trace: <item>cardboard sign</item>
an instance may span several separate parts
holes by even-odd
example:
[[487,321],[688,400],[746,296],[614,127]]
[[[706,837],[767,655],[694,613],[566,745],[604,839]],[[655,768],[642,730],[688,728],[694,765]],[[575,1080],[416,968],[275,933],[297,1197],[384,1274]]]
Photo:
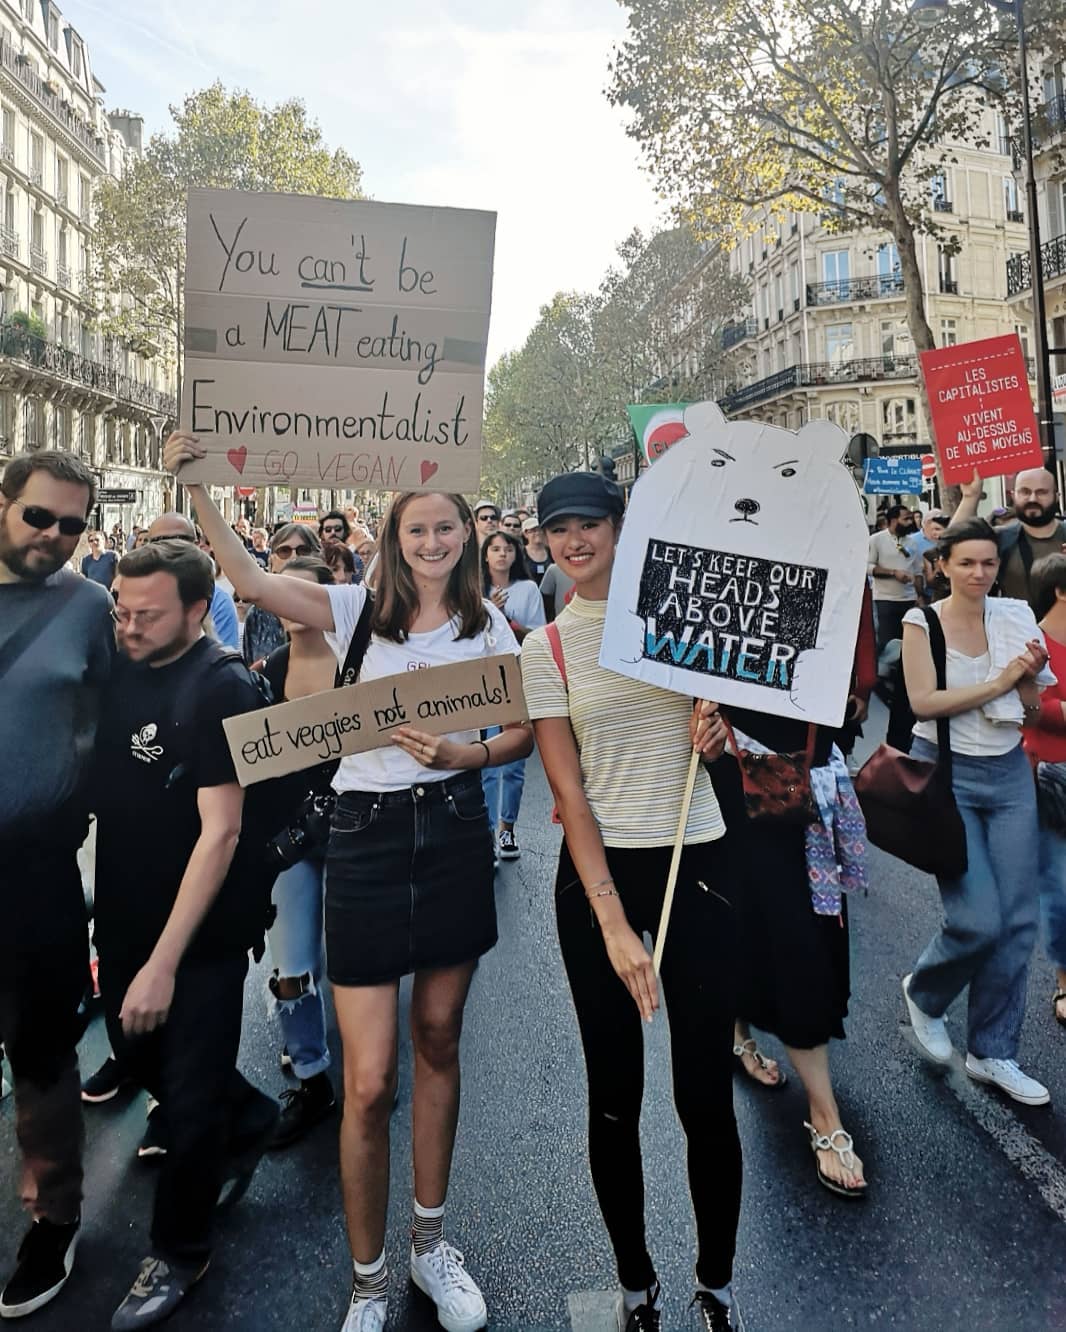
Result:
[[527,714],[518,659],[512,653],[397,674],[224,719],[223,725],[241,787],[315,766],[325,761],[386,746],[393,730],[404,724],[437,735],[526,720]]
[[1025,363],[1018,335],[1011,334],[919,353],[943,478],[948,485],[971,480],[975,467],[983,478],[1044,465]]
[[809,722],[838,727],[843,720],[850,685],[866,569],[868,534],[862,502],[843,458],[848,436],[830,422],[812,421],[797,433],[750,421],[727,421],[715,403],[689,404],[683,417],[687,433],[634,485],[612,576],[600,661],[605,668],[673,691]]
[[885,457],[875,456],[867,460],[863,490],[868,494],[920,494],[924,487],[922,461],[919,456],[903,457]]
[[180,421],[208,451],[207,457],[182,469],[182,480],[229,484],[471,492],[479,484],[483,385],[492,282],[495,221],[493,213],[251,192],[191,190],[188,196],[184,374]]

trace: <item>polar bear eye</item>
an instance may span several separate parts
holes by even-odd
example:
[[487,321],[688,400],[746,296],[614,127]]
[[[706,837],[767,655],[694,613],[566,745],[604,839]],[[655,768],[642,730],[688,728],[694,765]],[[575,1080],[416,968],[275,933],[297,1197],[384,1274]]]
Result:
[[781,470],[780,475],[784,477],[793,477],[796,473],[796,468],[786,467]]
[[710,465],[717,468],[723,467],[726,465],[724,459],[712,459]]

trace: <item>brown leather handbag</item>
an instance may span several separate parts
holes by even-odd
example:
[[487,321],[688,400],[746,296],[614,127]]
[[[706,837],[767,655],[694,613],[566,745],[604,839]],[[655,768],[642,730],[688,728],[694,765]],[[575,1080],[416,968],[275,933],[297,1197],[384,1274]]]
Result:
[[747,817],[754,821],[770,820],[788,823],[809,824],[817,821],[819,817],[811,786],[810,775],[817,735],[817,726],[808,724],[806,749],[802,752],[758,753],[741,748],[737,742],[731,724],[723,714],[732,750],[740,769]]
[[[949,718],[937,718],[938,758],[936,762],[914,758],[886,744],[880,745],[854,778],[854,786],[867,826],[867,836],[874,845],[920,870],[944,879],[959,879],[968,868],[965,828],[953,794]],[[939,618],[931,608],[924,608],[939,690],[946,689],[946,644]]]

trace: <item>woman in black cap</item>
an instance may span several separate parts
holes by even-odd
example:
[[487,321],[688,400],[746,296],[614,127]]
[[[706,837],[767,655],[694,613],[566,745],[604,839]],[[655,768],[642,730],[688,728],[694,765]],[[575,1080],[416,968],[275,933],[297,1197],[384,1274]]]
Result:
[[[709,759],[721,753],[726,735],[713,703],[691,704],[684,696],[620,676],[598,665],[609,585],[624,508],[620,488],[597,473],[572,473],[550,480],[538,498],[539,519],[558,567],[575,581],[576,594],[554,623],[524,639],[521,665],[529,713],[565,834],[556,881],[556,911],[561,948],[579,1022],[588,1076],[590,1170],[615,1254],[621,1288],[617,1325],[626,1332],[658,1332],[662,1319],[662,1296],[645,1237],[639,1122],[643,1088],[642,1020],[650,1022],[659,1002],[657,978],[642,936],[657,931],[692,746]],[[732,1101],[734,911],[724,826],[707,773],[699,769],[662,964],[662,983],[668,999],[675,1103],[688,1139],[689,1181],[698,1230],[696,1307],[708,1332],[733,1328],[731,1275],[740,1202],[741,1154]]]

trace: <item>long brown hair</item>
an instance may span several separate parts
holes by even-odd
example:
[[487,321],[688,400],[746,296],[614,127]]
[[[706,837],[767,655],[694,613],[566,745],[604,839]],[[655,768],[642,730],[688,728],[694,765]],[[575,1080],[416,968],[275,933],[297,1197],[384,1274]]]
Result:
[[[412,500],[423,496],[426,492],[403,492],[394,497],[380,534],[378,564],[375,576],[375,593],[371,624],[372,633],[397,643],[407,640],[410,624],[419,609],[419,597],[410,568],[403,557],[399,537],[399,524],[405,508]],[[473,516],[465,498],[458,494],[444,494],[457,510],[461,524],[469,525],[471,534],[466,541],[460,558],[450,574],[445,594],[445,603],[450,615],[460,619],[457,639],[472,638],[488,627],[489,619],[480,588],[478,543],[473,533]]]

